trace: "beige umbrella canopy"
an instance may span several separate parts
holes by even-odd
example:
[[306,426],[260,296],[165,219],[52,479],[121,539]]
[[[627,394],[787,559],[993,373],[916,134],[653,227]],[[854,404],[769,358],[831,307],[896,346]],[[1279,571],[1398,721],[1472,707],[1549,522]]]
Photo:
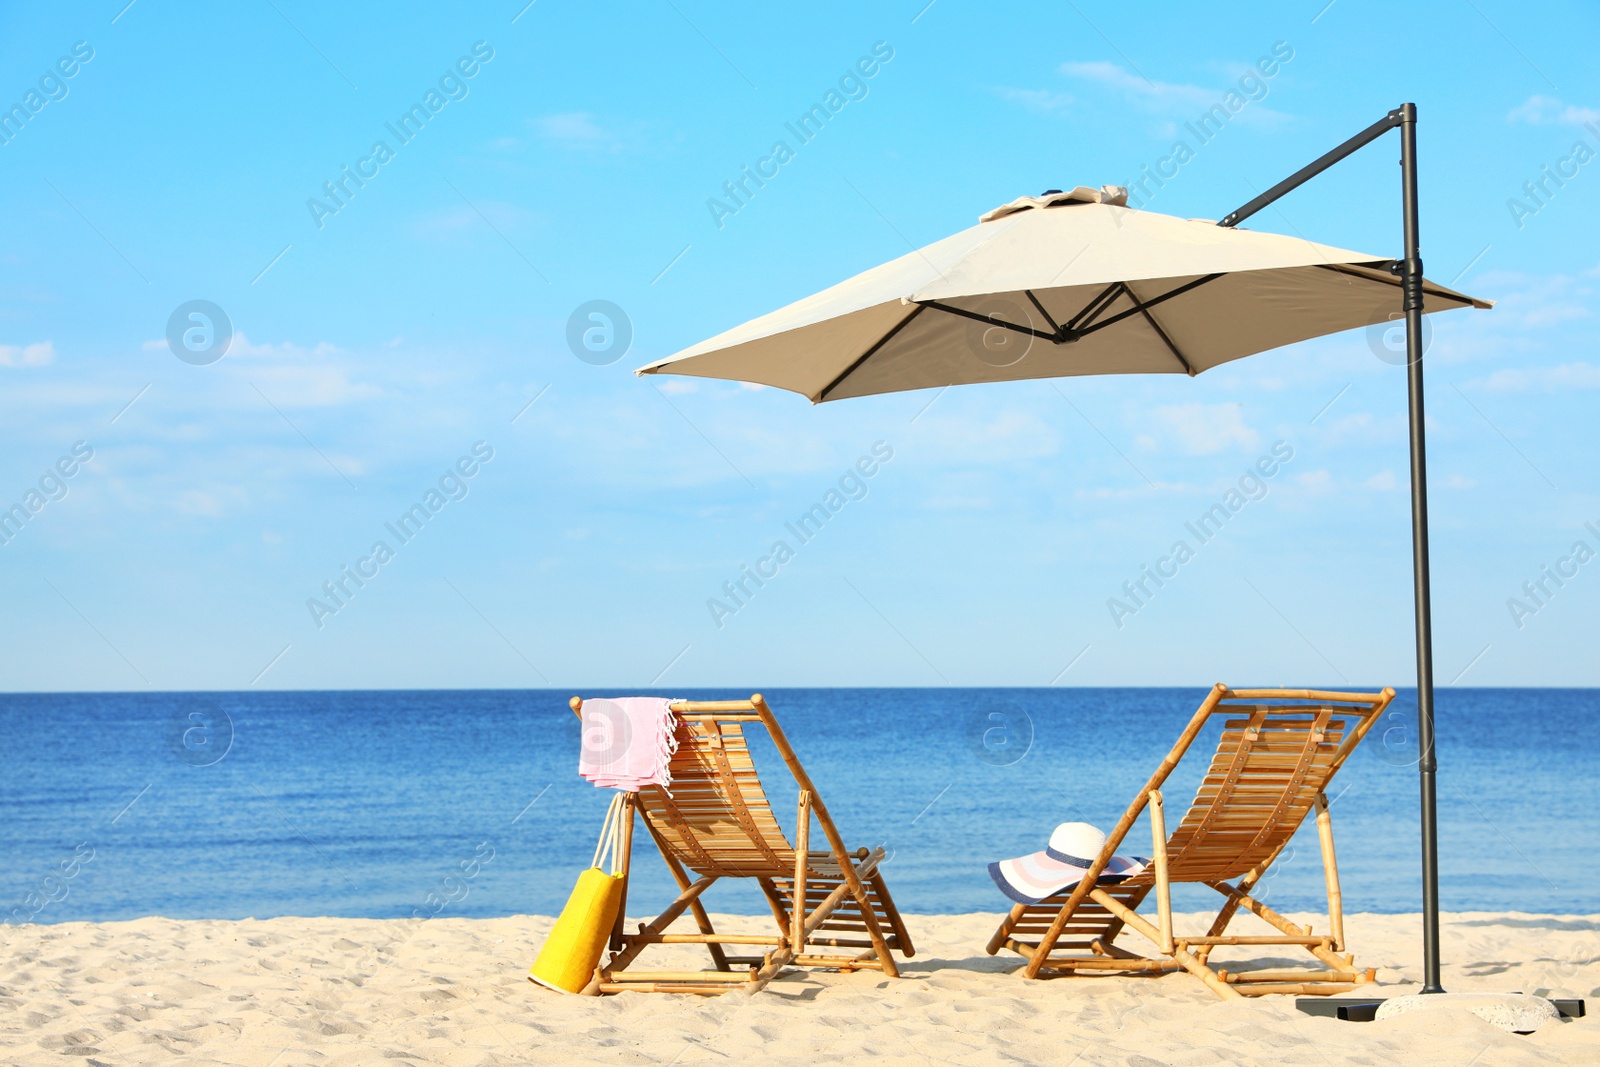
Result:
[[[1127,208],[1125,188],[1106,186],[1021,198],[981,216],[979,224],[637,370],[639,374],[665,373],[754,382],[797,392],[815,403],[880,393],[969,383],[1116,373],[1198,373],[1235,359],[1298,341],[1400,318],[1402,291],[1394,260],[1297,239]],[[1491,305],[1424,280],[1427,312],[1464,307]]]

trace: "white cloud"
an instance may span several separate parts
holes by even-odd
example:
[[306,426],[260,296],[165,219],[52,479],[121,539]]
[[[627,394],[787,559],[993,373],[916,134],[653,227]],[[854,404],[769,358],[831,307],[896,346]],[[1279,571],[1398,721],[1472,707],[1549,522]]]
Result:
[[53,341],[44,341],[24,346],[0,345],[0,366],[15,367],[28,367],[49,365],[54,359]]
[[[226,354],[228,359],[257,359],[302,360],[313,357],[323,358],[337,354],[340,350],[329,342],[320,342],[310,350],[291,342],[255,344],[249,341],[245,333],[241,330],[234,333]],[[165,347],[165,341],[157,343],[159,347]]]
[[203,517],[220,517],[223,513],[223,504],[215,495],[199,490],[190,490],[182,492],[177,501],[177,510],[184,514]]
[[1059,435],[1055,428],[1031,412],[1010,410],[982,414],[972,409],[961,413],[934,404],[918,425],[924,428],[926,444],[918,446],[924,462],[969,464],[975,461],[988,464],[1055,455],[1059,449]]
[[1210,405],[1195,403],[1165,406],[1156,409],[1155,414],[1177,438],[1189,455],[1215,454],[1234,444],[1247,448],[1256,448],[1260,436],[1244,422],[1240,402],[1229,402]]
[[1067,112],[1076,102],[1072,95],[1051,90],[1002,87],[994,91],[1003,98],[1020,104],[1032,111],[1043,114],[1059,114]]
[[[1248,117],[1257,121],[1287,119],[1289,115],[1260,106],[1265,97],[1257,85],[1257,95],[1247,94],[1236,83],[1212,88],[1190,84],[1153,81],[1113,63],[1101,61],[1063,63],[1057,70],[1062,75],[1121,95],[1143,110],[1169,120],[1157,125],[1156,134],[1163,138],[1182,136],[1181,129],[1172,119],[1175,112],[1199,115],[1224,102],[1230,92],[1251,100],[1250,107],[1231,114],[1236,118]],[[1054,90],[1001,87],[993,90],[1000,96],[1039,114],[1062,114],[1084,107],[1074,94]],[[1253,68],[1241,67],[1240,71],[1254,75],[1260,81]]]
[[1379,491],[1392,491],[1397,488],[1398,483],[1394,471],[1384,470],[1374,475],[1364,483],[1367,488]]
[[[1461,318],[1437,316],[1441,323],[1435,327],[1435,348],[1429,359],[1439,356],[1446,363],[1472,362],[1503,366],[1510,364],[1528,365],[1547,353],[1576,347],[1576,339],[1564,342],[1555,340],[1559,327],[1593,319],[1600,292],[1588,270],[1570,274],[1532,274],[1495,270],[1474,281],[1472,289],[1480,295],[1490,295],[1498,300],[1492,313],[1468,312]],[[1503,384],[1516,384],[1514,378]]]
[[[1190,84],[1154,81],[1109,62],[1067,62],[1059,68],[1062,74],[1114,90],[1147,109],[1165,115],[1170,115],[1175,109],[1202,112],[1222,103],[1230,91],[1250,101],[1246,108],[1233,113],[1232,118],[1262,120],[1281,120],[1289,118],[1288,114],[1260,106],[1266,92],[1253,97],[1243,91],[1237,83],[1213,88]],[[1252,68],[1240,68],[1254,74]]]
[[1132,97],[1168,106],[1179,104],[1205,107],[1216,102],[1221,94],[1200,86],[1152,81],[1109,62],[1096,61],[1092,62],[1070,62],[1062,64],[1059,71],[1068,76],[1090,81],[1118,90]]
[[[203,489],[185,489],[176,496],[175,507],[180,514],[203,518],[219,518],[250,503],[249,495],[237,486],[222,485]],[[263,539],[268,543],[277,543],[282,541],[281,535],[269,535],[264,530]]]
[[1546,391],[1600,388],[1600,368],[1585,361],[1577,361],[1555,366],[1501,370],[1470,384],[1492,392],[1524,392],[1537,390]]
[[1557,124],[1581,126],[1587,123],[1600,122],[1600,112],[1595,109],[1566,104],[1562,100],[1535,94],[1507,114],[1508,121],[1515,123],[1519,122],[1534,125],[1553,125]]
[[574,112],[545,116],[529,120],[529,125],[546,138],[557,141],[572,147],[617,147],[617,137],[597,124],[592,114],[587,112]]
[[1525,326],[1538,328],[1588,318],[1592,313],[1589,307],[1577,303],[1553,301],[1549,303],[1529,307],[1522,313],[1522,321]]
[[1323,448],[1350,445],[1369,446],[1406,440],[1407,418],[1403,411],[1391,411],[1379,419],[1370,413],[1357,411],[1338,418],[1328,417],[1318,423],[1314,429]]
[[927,510],[942,511],[983,511],[992,508],[992,501],[986,496],[966,496],[946,494],[940,494],[929,498],[923,505]]
[[1305,489],[1313,493],[1325,493],[1333,490],[1333,482],[1330,472],[1325,469],[1318,470],[1301,473],[1297,478],[1298,483]]
[[[385,392],[377,385],[353,380],[347,354],[329,342],[320,342],[308,349],[293,342],[253,344],[242,330],[234,333],[223,361],[216,366],[239,371],[274,404],[284,407],[328,407],[378,398]],[[169,347],[163,339],[143,342],[142,349],[152,352],[165,352]]]
[[382,389],[373,384],[352,381],[344,369],[336,366],[304,366],[280,365],[252,374],[252,380],[274,404],[286,407],[329,407],[378,398],[383,395]]

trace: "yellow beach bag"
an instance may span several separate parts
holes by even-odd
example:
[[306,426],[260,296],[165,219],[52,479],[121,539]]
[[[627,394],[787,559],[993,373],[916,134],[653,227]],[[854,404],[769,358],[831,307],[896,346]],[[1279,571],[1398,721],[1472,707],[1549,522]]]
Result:
[[[623,794],[619,791],[612,799],[591,867],[580,874],[575,887],[530,971],[531,980],[553,990],[574,994],[580,993],[590,982],[611,934],[622,897],[624,877],[619,868],[618,842],[623,822]],[[601,868],[609,853],[610,873]]]

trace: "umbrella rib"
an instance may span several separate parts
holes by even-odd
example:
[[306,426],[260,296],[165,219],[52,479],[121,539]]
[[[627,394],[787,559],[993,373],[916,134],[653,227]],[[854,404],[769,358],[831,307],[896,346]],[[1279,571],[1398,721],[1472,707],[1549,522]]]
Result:
[[[1164,302],[1223,276],[1223,272],[1204,276],[1147,301],[1139,301],[1135,297],[1135,307],[1077,331],[1081,335],[1086,335],[1112,325],[1136,314],[1147,313],[1147,309],[1154,307]],[[1118,284],[1125,288],[1125,283]]]
[[[919,305],[1060,344],[1067,343],[1139,313],[1148,321],[1191,376],[1197,373],[1150,314],[1148,309],[1222,276],[1219,272],[1195,280],[1149,301],[1142,300],[1122,281],[1114,282],[1099,294],[1064,326],[1057,325],[1031,290],[1023,290],[1052,327],[1052,332],[1046,332],[934,300],[914,301]],[[820,394],[820,400],[897,332],[898,325]],[[1099,322],[1092,321],[1112,306],[1123,293],[1135,304],[1132,308]]]
[[1144,318],[1177,359],[1185,371],[1190,377],[1194,377],[1197,372],[1166,332],[1157,321],[1130,286],[1124,283],[1123,288],[1134,301],[1136,306],[1141,310]]
[[852,363],[817,394],[816,402],[826,401],[830,393],[849,376],[875,354],[917,316],[926,306],[918,302],[911,312],[888,331],[863,354]]
[[930,300],[928,301],[916,301],[919,305],[1017,332],[1058,343],[1063,340],[1059,333],[1039,331],[1029,326],[1022,326],[993,316]]
[[1065,325],[1063,333],[1067,336],[1074,336],[1090,321],[1114,302],[1122,287],[1122,283],[1117,282],[1110,285],[1098,295]]
[[[1394,288],[1403,288],[1403,282],[1398,279],[1391,279],[1387,277],[1377,277],[1348,269],[1336,264],[1315,264],[1319,268]],[[1474,303],[1472,299],[1455,294],[1430,288],[1424,288],[1424,294],[1470,306]]]
[[1062,333],[1061,327],[1055,321],[1030,288],[1024,292],[1043,317],[1056,336],[1060,337]]

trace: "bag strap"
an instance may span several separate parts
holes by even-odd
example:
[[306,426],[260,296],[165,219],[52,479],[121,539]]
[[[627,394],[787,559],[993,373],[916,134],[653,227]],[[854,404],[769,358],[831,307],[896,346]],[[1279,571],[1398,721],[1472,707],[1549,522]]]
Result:
[[617,869],[619,861],[617,851],[622,819],[623,795],[620,791],[614,794],[607,811],[591,867],[597,869],[603,869],[602,864],[609,855],[613,875],[620,873]]
[[626,793],[619,790],[614,800],[615,812],[612,829],[610,864],[610,874],[614,877],[621,877],[623,864],[622,847],[623,829],[625,818],[631,818],[632,809],[625,803]]

